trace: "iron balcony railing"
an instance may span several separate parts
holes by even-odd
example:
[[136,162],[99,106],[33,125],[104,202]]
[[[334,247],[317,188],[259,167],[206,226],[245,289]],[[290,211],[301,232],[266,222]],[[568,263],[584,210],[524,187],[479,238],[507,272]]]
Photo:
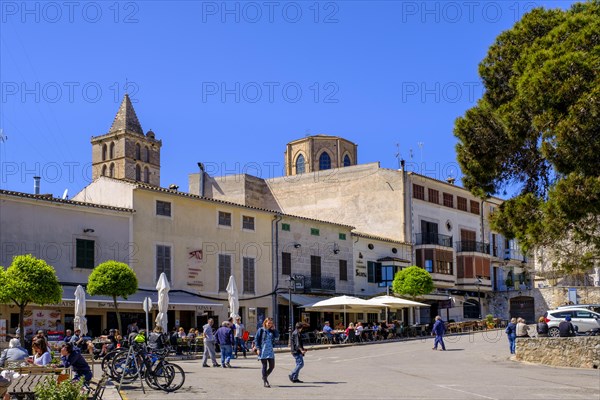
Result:
[[490,254],[490,245],[491,244],[477,241],[460,241],[456,243],[456,252],[474,252],[479,253]]
[[331,276],[304,276],[304,286],[305,292],[319,292],[328,291],[335,292],[335,278]]
[[527,261],[526,257],[520,250],[512,249],[509,248],[504,250],[504,260],[515,260],[523,262]]
[[435,233],[426,232],[424,233],[420,233],[416,234],[416,245],[437,245],[447,247],[452,247],[452,236]]

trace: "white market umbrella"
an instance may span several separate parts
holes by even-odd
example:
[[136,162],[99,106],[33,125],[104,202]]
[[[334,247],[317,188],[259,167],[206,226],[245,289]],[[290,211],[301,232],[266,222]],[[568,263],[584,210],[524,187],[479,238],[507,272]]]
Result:
[[235,279],[233,275],[231,275],[227,286],[226,290],[228,294],[228,298],[230,313],[230,317],[234,317],[234,321],[238,317],[239,303],[239,295]]
[[315,311],[334,311],[343,310],[344,316],[344,325],[346,325],[346,312],[349,310],[355,312],[369,311],[375,308],[381,308],[381,304],[372,304],[365,300],[355,297],[343,295],[323,300],[308,306],[307,309]]
[[158,294],[158,312],[157,316],[155,320],[155,324],[162,327],[164,333],[168,332],[168,318],[167,314],[169,305],[169,297],[168,293],[170,289],[170,286],[167,277],[163,271],[159,277],[156,287]]
[[87,319],[85,318],[86,312],[86,296],[85,291],[81,285],[78,285],[75,291],[75,307],[74,326],[74,330],[80,329],[82,337],[88,333],[87,323]]
[[430,307],[430,305],[396,297],[387,295],[383,295],[372,298],[366,301],[374,305],[379,305],[386,308],[386,323],[388,319],[388,308],[396,309],[400,308],[423,307]]
[[429,304],[422,303],[401,298],[387,295],[383,295],[372,298],[366,301],[374,305],[383,305],[384,307],[395,308],[422,307],[430,307]]

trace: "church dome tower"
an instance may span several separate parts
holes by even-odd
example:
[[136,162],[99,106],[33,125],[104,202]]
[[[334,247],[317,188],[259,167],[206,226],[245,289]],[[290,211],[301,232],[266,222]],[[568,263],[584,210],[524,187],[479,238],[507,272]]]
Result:
[[128,94],[125,95],[108,133],[100,136],[92,137],[91,141],[92,147],[92,178],[96,179],[100,176],[106,176],[118,179],[123,179],[141,182],[160,187],[160,151],[162,144],[162,140],[156,140],[154,132],[150,130],[145,136]]
[[292,141],[287,144],[285,154],[285,167],[286,175],[294,175],[322,170],[351,166],[357,164],[357,145],[349,140],[336,136],[325,135],[319,134]]

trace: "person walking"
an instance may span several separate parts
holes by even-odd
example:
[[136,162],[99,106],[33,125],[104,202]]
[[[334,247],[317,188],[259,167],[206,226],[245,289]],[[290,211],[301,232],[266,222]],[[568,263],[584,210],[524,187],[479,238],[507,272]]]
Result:
[[244,324],[242,324],[240,317],[237,317],[235,325],[235,358],[237,358],[238,348],[243,352],[243,358],[247,358],[246,354],[247,350],[245,345],[245,341],[243,339],[245,328]]
[[233,346],[234,340],[234,335],[229,322],[227,321],[223,321],[220,328],[217,331],[215,335],[216,341],[220,346],[221,358],[221,366],[224,368],[231,368],[230,362],[232,355]]
[[270,388],[271,387],[268,381],[268,376],[273,372],[275,365],[275,360],[274,349],[275,341],[279,339],[279,334],[276,329],[272,318],[266,318],[263,323],[263,326],[257,330],[254,341],[254,346],[256,350],[258,358],[262,364],[262,376],[264,387]]
[[446,351],[445,345],[443,339],[444,334],[446,329],[445,330],[445,325],[440,315],[435,317],[435,321],[431,333],[435,335],[434,346],[431,350],[437,350],[438,344],[441,345],[440,351]]
[[203,342],[204,346],[203,357],[203,362],[202,367],[208,367],[208,357],[212,359],[213,367],[220,367],[216,359],[215,346],[215,340],[212,327],[214,323],[214,321],[211,317],[203,327],[203,335],[204,337]]
[[290,381],[294,383],[304,383],[299,378],[299,374],[300,370],[304,367],[304,356],[306,352],[303,346],[302,333],[303,329],[308,326],[302,322],[298,322],[295,326],[295,330],[293,331],[291,336],[290,347],[292,355],[295,359],[296,364],[294,368],[289,376]]
[[512,318],[508,324],[505,330],[506,335],[507,334],[509,342],[510,353],[515,354],[516,329],[517,318]]

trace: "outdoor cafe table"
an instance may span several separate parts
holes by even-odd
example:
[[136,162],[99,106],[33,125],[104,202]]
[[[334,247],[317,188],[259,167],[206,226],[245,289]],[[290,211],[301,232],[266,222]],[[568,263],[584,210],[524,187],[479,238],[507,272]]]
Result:
[[7,392],[11,397],[13,396],[19,399],[35,399],[35,389],[37,385],[43,382],[47,379],[57,380],[59,376],[51,373],[49,374],[33,374],[23,375],[18,378],[13,379],[10,385],[7,390]]

